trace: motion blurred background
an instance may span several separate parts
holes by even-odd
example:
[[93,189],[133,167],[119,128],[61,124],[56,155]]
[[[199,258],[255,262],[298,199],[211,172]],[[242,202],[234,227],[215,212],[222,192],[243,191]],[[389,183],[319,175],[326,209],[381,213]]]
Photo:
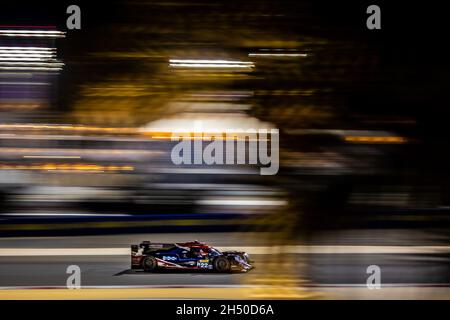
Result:
[[[374,3],[380,6],[382,30],[368,30],[366,25],[368,1],[258,0],[239,1],[197,0],[152,1],[148,0],[108,1],[9,2],[1,5],[0,31],[0,286],[7,288],[33,286],[65,286],[65,266],[79,263],[83,272],[83,286],[153,286],[182,285],[192,291],[174,293],[175,297],[197,297],[191,286],[208,287],[202,297],[214,295],[213,288],[230,285],[245,297],[290,298],[450,298],[449,238],[450,186],[447,86],[448,66],[443,10],[437,5],[418,8],[404,1]],[[86,249],[125,248],[138,241],[187,241],[195,238],[217,246],[243,248],[255,256],[256,269],[247,275],[147,275],[130,273],[126,254],[102,256],[80,254],[53,256],[39,250],[58,248]],[[172,133],[200,127],[205,130],[279,128],[280,168],[276,176],[260,176],[258,167],[249,165],[175,166],[170,159]],[[366,289],[367,266],[378,265],[382,271],[383,290]],[[66,30],[67,7],[73,3],[81,7],[81,30]],[[227,61],[221,65],[211,65],[212,60]],[[145,290],[144,297],[155,297]]]

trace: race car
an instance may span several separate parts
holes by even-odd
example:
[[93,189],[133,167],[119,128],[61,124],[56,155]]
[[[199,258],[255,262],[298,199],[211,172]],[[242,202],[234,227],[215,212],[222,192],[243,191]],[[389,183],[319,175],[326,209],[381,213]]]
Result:
[[142,269],[148,272],[164,269],[197,270],[208,270],[226,273],[235,271],[246,272],[253,268],[248,253],[237,251],[226,251],[222,252],[204,243],[196,241],[181,243],[153,243],[149,241],[144,241],[137,245],[131,245],[131,269]]

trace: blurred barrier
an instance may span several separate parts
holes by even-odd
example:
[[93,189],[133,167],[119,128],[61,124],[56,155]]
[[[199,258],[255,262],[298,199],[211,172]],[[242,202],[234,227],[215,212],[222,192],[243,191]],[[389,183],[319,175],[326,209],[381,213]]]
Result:
[[219,231],[254,231],[255,229],[262,230],[269,227],[272,221],[265,219],[258,219],[256,215],[222,214],[165,214],[163,215],[128,215],[104,218],[97,216],[92,217],[88,216],[66,217],[61,217],[55,216],[44,218],[32,218],[28,217],[22,218],[16,218],[12,217],[0,222],[0,236],[64,235],[115,233],[146,232],[154,232]]

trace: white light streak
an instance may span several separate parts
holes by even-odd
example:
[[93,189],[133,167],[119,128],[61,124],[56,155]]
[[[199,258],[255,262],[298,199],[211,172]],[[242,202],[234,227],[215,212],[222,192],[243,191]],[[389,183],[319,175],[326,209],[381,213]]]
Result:
[[42,47],[0,47],[0,50],[14,50],[27,51],[31,50],[38,51],[52,51],[56,50],[56,48]]
[[0,36],[17,37],[54,37],[56,38],[65,36],[65,32],[58,31],[40,30],[0,30]]
[[43,58],[50,59],[55,56],[52,54],[10,54],[0,53],[0,58],[20,58]]
[[4,67],[0,66],[0,70],[33,70],[50,71],[58,71],[62,70],[62,68],[58,68],[42,67]]
[[250,52],[249,57],[258,57],[256,56],[265,57],[306,57],[309,55],[306,53],[251,53]]
[[42,57],[40,58],[33,57],[27,58],[23,58],[15,57],[17,58],[7,57],[0,57],[0,61],[44,61],[49,59],[42,59]]
[[[56,48],[42,47],[16,47],[0,46],[0,70],[15,70],[19,71],[21,70],[40,71],[38,70],[47,71],[57,71],[62,70],[63,63],[58,62],[56,58]],[[32,33],[37,35],[41,32],[50,35],[55,34],[59,34],[62,32],[57,31],[32,31]],[[14,30],[14,33],[21,34],[26,34],[27,31],[18,30]],[[0,30],[0,36],[5,35],[8,30]]]
[[10,62],[0,61],[0,65],[7,65],[30,66],[51,66],[60,67],[64,66],[64,63],[48,62]]
[[24,155],[23,158],[30,158],[35,159],[33,158],[40,159],[81,159],[81,156],[66,156],[48,155]]
[[188,59],[186,60],[174,59],[169,60],[171,67],[179,67],[202,68],[253,68],[254,64],[251,62],[238,61],[224,60],[200,60]]
[[274,200],[254,199],[207,199],[203,200],[196,201],[200,205],[217,205],[222,206],[220,205],[243,206],[282,206],[287,204],[287,201],[281,200]]

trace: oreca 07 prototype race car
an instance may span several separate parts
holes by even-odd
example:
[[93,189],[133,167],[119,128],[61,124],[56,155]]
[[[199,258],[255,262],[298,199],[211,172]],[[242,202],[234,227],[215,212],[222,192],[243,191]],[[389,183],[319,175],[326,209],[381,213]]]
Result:
[[248,254],[244,252],[234,251],[226,251],[222,252],[206,244],[197,241],[181,243],[153,243],[149,241],[144,241],[138,245],[131,245],[131,269],[143,269],[144,271],[151,272],[160,269],[208,270],[227,273],[235,271],[246,272],[253,268]]

